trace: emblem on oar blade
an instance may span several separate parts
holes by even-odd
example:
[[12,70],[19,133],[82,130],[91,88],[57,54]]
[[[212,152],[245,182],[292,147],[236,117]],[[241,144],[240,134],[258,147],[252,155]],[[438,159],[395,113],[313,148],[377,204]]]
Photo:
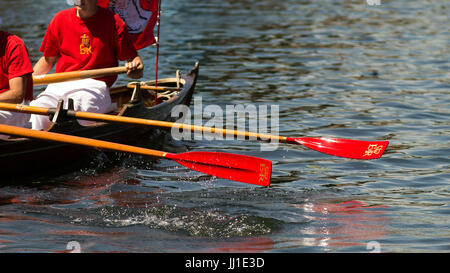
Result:
[[384,147],[384,145],[370,144],[367,148],[367,149],[364,153],[363,157],[369,156],[376,155],[380,154]]

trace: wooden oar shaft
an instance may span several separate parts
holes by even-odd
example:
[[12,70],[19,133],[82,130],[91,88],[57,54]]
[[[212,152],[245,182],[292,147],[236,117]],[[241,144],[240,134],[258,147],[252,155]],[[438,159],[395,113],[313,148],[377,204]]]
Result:
[[49,108],[39,107],[29,106],[20,104],[16,104],[6,103],[0,102],[0,109],[5,110],[7,110],[15,112],[28,113],[32,114],[49,115],[50,113]]
[[3,134],[11,135],[20,137],[33,138],[44,140],[53,141],[86,146],[102,149],[112,150],[126,152],[151,156],[161,157],[165,157],[170,154],[165,152],[132,146],[117,143],[109,142],[93,139],[62,134],[50,132],[34,130],[18,127],[0,124],[0,132]]
[[[87,112],[75,111],[68,111],[67,114],[76,118],[81,119],[96,121],[113,122],[117,123],[150,126],[185,129],[192,131],[213,133],[224,136],[228,135],[248,137],[249,138],[254,138],[266,140],[272,139],[273,140],[286,141],[286,137],[242,131],[231,130],[209,127],[162,121],[142,119],[138,118],[120,116]],[[5,103],[0,103],[0,109],[3,109],[18,112],[35,114],[46,115],[52,114],[51,109],[47,108],[38,107]]]
[[209,127],[205,126],[193,125],[178,123],[169,122],[161,121],[157,121],[149,120],[148,122],[155,126],[184,129],[192,131],[201,132],[211,133],[224,136],[230,135],[231,136],[240,136],[248,138],[253,138],[263,140],[277,140],[283,142],[286,140],[286,137],[279,136],[252,132],[233,130],[217,128]]
[[252,132],[232,130],[223,129],[210,127],[170,122],[163,121],[142,119],[138,118],[109,115],[94,113],[75,111],[68,111],[68,114],[80,119],[83,119],[95,121],[100,121],[139,125],[171,128],[175,128],[184,129],[192,131],[212,133],[225,136],[227,135],[240,136],[250,138],[254,138],[264,140],[278,140],[282,142],[286,142],[286,137],[267,134],[256,133]]
[[[128,124],[152,126],[186,129],[186,130],[212,133],[225,136],[229,135],[238,136],[242,136],[250,139],[271,140],[277,140],[284,143],[299,144],[320,152],[337,156],[356,159],[375,159],[382,156],[389,143],[388,141],[367,141],[347,139],[327,138],[314,138],[302,137],[296,138],[250,132],[224,129],[192,125],[153,120],[149,120],[136,118],[74,111],[70,110],[66,115],[81,119]],[[33,113],[47,115],[54,113],[55,109],[49,109],[46,113],[44,109],[32,109],[35,107],[26,106],[16,107],[13,103],[11,108],[2,107],[5,103],[0,103],[0,109],[5,109],[18,112]]]
[[65,72],[49,74],[39,75],[33,75],[33,85],[37,86],[42,85],[53,83],[69,81],[84,79],[89,78],[95,78],[115,75],[128,72],[127,71],[126,67],[115,67],[98,69],[79,71]]
[[[96,121],[112,122],[126,124],[131,124],[149,126],[184,129],[192,131],[212,133],[225,136],[227,135],[240,136],[265,140],[278,140],[284,142],[286,141],[286,137],[267,134],[263,134],[251,132],[232,130],[201,126],[153,120],[142,119],[138,118],[120,116],[103,114],[77,111],[68,111],[67,114],[76,118],[81,119]],[[25,113],[48,115],[52,113],[51,109],[47,108],[38,107],[5,103],[0,103],[0,108],[6,110]]]

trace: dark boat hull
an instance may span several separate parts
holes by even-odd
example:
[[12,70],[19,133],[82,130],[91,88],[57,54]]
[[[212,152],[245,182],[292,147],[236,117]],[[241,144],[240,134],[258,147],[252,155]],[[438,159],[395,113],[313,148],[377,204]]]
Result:
[[[22,138],[14,138],[0,142],[0,162],[3,178],[8,181],[13,177],[18,178],[29,176],[34,176],[36,172],[51,171],[78,164],[85,159],[98,153],[95,149],[75,145]],[[177,79],[164,79],[158,80],[158,87],[173,87],[181,83],[181,90],[168,99],[150,107],[146,106],[152,99],[144,96],[146,91],[142,90],[132,94],[131,90],[112,96],[113,101],[125,98],[126,102],[118,108],[117,115],[156,120],[171,120],[171,110],[178,105],[184,105],[189,106],[195,87],[198,71],[198,64],[187,74]],[[156,129],[148,126],[130,125],[97,122],[83,127],[75,120],[71,119],[63,120],[53,124],[49,131],[126,144],[133,144],[139,142],[141,135],[146,139]]]

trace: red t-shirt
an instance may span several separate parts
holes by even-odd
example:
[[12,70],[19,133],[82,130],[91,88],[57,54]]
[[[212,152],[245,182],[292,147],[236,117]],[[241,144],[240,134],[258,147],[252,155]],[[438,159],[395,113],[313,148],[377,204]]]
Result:
[[[118,60],[123,61],[137,57],[137,52],[129,36],[126,25],[120,17],[107,9],[99,7],[96,14],[88,18],[83,19],[77,16],[75,7],[58,12],[50,23],[41,46],[40,51],[47,57],[59,56],[55,70],[56,73],[63,72],[96,69],[118,66]],[[98,79],[106,82],[108,86],[112,86],[118,76],[110,76]]]
[[32,75],[33,69],[29,57],[27,49],[23,41],[19,37],[3,31],[0,31],[0,93],[10,90],[9,80],[17,77],[26,76],[27,82],[24,99],[29,100],[33,100],[33,86]]

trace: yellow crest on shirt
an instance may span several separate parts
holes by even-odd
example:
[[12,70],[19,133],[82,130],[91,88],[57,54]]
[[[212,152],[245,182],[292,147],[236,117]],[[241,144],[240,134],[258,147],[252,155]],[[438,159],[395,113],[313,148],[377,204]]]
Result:
[[92,54],[92,49],[90,41],[90,39],[89,35],[85,34],[82,34],[84,35],[80,36],[81,41],[80,46],[80,53],[81,55],[85,55]]

